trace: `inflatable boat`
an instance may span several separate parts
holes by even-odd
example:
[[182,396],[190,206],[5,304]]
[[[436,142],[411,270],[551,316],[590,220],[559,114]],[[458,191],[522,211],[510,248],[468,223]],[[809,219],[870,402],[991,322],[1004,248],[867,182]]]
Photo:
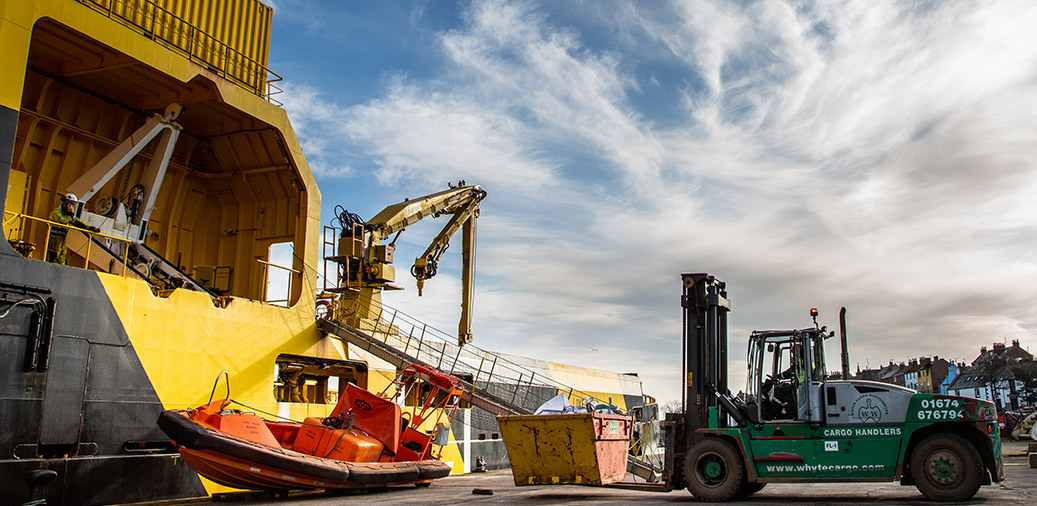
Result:
[[[265,420],[254,412],[232,408],[237,404],[228,397],[188,410],[166,410],[161,413],[157,424],[173,440],[185,462],[198,473],[213,481],[233,488],[260,490],[360,488],[410,484],[426,486],[436,479],[450,475],[451,467],[433,454],[434,443],[445,444],[449,425],[464,390],[459,379],[427,367],[411,365],[406,367],[386,390],[377,395],[351,384],[347,385],[330,415],[325,418],[310,417],[301,422]],[[405,410],[389,398],[405,397],[413,405]],[[429,432],[420,430],[431,418],[437,430]]]

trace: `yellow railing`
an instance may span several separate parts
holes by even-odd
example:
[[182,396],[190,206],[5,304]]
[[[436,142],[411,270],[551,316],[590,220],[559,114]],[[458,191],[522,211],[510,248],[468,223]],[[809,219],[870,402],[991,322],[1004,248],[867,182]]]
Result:
[[[127,270],[129,246],[130,241],[127,239],[88,230],[20,213],[4,211],[3,227],[6,232],[9,228],[20,231],[21,238],[7,237],[10,244],[27,258],[47,261],[47,253],[50,245],[51,231],[52,227],[60,227],[83,233],[87,236],[87,245],[84,257],[84,268],[89,268],[91,251],[93,250],[94,238],[101,238],[124,243],[124,247],[120,248],[122,252],[122,264],[121,275],[125,277]],[[26,231],[25,220],[35,223],[39,223],[46,226],[44,243],[42,248],[37,249],[34,243],[26,238],[31,237],[31,233]],[[18,220],[22,221],[16,228],[8,226]],[[32,254],[36,251],[40,251],[38,257]],[[108,247],[109,252],[114,252],[112,248]]]
[[281,77],[262,64],[237,50],[184,19],[148,0],[76,0],[81,3],[186,57],[191,61],[204,65],[225,79],[262,97],[278,106],[283,105],[272,97],[283,92],[273,82],[281,81]]
[[288,267],[283,266],[266,261],[256,257],[255,261],[264,266],[261,270],[261,286],[266,287],[269,280],[269,272],[270,268],[280,269],[289,273],[287,280],[286,295],[285,299],[269,299],[269,292],[264,299],[266,303],[274,305],[281,305],[288,307],[291,299],[293,274],[300,274],[301,271]]

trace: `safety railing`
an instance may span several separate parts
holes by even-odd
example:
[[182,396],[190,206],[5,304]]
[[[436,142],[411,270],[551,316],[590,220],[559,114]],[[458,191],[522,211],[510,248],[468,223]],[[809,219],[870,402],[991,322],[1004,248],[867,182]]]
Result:
[[301,271],[288,267],[273,263],[257,258],[256,262],[262,265],[261,274],[261,286],[268,287],[270,282],[270,270],[275,269],[287,272],[286,283],[286,295],[284,299],[271,299],[268,290],[265,299],[265,303],[276,305],[288,306],[290,302],[293,285],[293,274],[300,274]]
[[[560,393],[566,394],[573,405],[583,405],[588,402],[597,406],[611,404],[611,399],[602,399],[599,393],[589,393],[564,384],[542,373],[517,363],[497,353],[481,349],[471,344],[456,346],[457,337],[427,324],[397,309],[361,294],[345,303],[337,304],[331,314],[332,318],[349,324],[379,344],[392,348],[408,357],[459,377],[511,404],[533,408]],[[359,318],[358,313],[377,313],[377,318]]]
[[264,98],[278,106],[282,104],[272,97],[283,92],[272,83],[281,81],[282,77],[254,59],[244,54],[177,15],[149,0],[77,0],[77,1],[186,57],[191,61],[201,64],[225,79]]
[[[99,239],[104,242],[108,242],[108,246],[116,242],[123,243],[123,247],[117,248],[106,247],[107,253],[112,254],[116,248],[122,251],[121,266],[121,273],[124,277],[127,271],[132,269],[128,264],[128,257],[130,249],[128,246],[131,241],[127,239],[69,225],[25,214],[5,211],[3,220],[4,230],[13,229],[20,231],[20,239],[8,238],[10,245],[25,257],[45,261],[53,260],[48,258],[52,237],[51,230],[55,227],[67,229],[69,234],[74,231],[84,234],[87,238],[85,252],[81,256],[85,259],[82,268],[89,268],[91,261],[91,253],[94,249],[95,239]],[[32,231],[26,230],[26,221],[44,226],[44,239],[42,248],[37,248],[35,243],[24,238],[38,235]],[[9,226],[19,220],[20,220],[18,227]]]

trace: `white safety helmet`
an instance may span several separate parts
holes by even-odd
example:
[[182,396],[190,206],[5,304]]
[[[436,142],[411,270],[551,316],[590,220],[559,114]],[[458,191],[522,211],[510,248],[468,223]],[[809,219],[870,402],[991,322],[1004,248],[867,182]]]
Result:
[[74,203],[72,204],[78,203],[78,199],[76,195],[72,193],[66,193],[66,194],[62,196],[61,201],[63,203]]

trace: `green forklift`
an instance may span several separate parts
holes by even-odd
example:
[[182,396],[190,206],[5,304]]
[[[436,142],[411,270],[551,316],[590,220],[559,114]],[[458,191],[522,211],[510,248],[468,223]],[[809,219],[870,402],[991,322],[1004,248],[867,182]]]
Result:
[[[836,334],[817,324],[817,310],[811,310],[814,326],[802,329],[753,331],[748,342],[748,385],[743,396],[733,396],[728,388],[727,315],[731,308],[725,283],[708,274],[682,274],[684,326],[683,380],[685,384],[682,413],[668,413],[661,424],[665,449],[662,480],[668,490],[687,488],[700,501],[723,501],[743,498],[760,490],[768,483],[891,482],[916,486],[926,498],[939,501],[963,501],[975,495],[980,486],[1004,480],[1004,472],[996,410],[991,401],[927,393],[879,382],[828,378],[824,357],[824,342]],[[844,308],[840,315],[842,346],[842,378],[848,378]]]

